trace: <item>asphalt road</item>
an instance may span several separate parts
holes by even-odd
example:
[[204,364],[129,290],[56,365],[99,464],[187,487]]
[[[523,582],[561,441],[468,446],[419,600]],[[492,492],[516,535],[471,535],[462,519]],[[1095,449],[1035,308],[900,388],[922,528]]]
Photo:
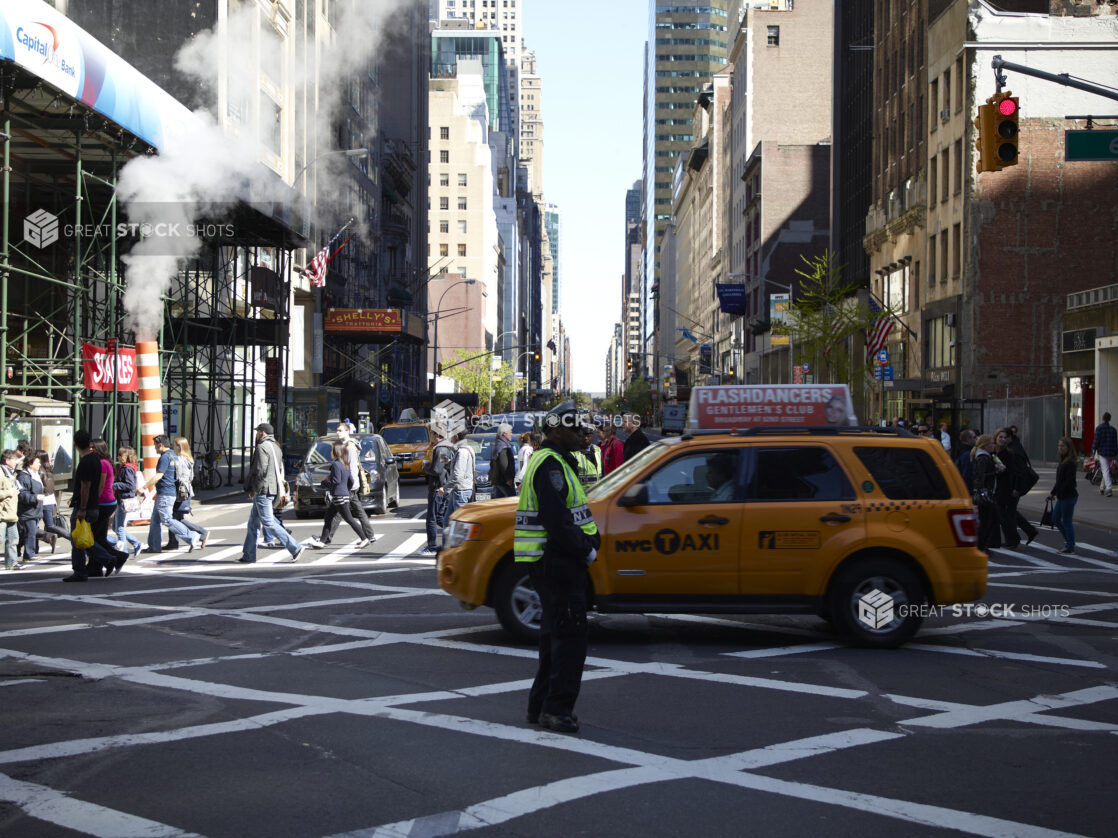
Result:
[[[574,738],[542,731],[523,722],[535,650],[510,643],[487,608],[466,612],[436,587],[432,561],[414,554],[424,542],[422,488],[411,484],[397,513],[375,519],[380,539],[358,553],[343,524],[336,549],[311,552],[306,563],[270,565],[266,549],[255,567],[236,565],[248,509],[240,497],[214,498],[195,517],[213,531],[206,550],[129,563],[121,577],[64,586],[62,553],[19,573],[0,574],[0,834],[16,836],[431,836],[467,832],[488,836],[866,835],[1112,836],[1118,756],[1118,562],[1118,537],[1081,525],[1078,556],[1058,555],[1059,537],[1047,531],[1027,549],[993,552],[986,613],[938,615],[903,649],[882,652],[847,648],[818,619],[803,617],[600,616],[593,621],[590,656],[579,706],[582,734]],[[286,521],[301,541],[318,532],[320,521]]]

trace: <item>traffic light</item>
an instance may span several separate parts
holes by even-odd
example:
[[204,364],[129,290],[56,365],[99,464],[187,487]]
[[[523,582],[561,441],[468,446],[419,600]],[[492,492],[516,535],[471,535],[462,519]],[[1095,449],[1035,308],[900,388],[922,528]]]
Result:
[[995,172],[1018,163],[1019,115],[1019,100],[1008,92],[1002,92],[989,97],[986,104],[978,107],[978,115],[974,121],[977,132],[975,147],[978,152],[978,159],[976,166],[978,172]]
[[533,355],[533,361],[537,363],[541,360],[541,354],[539,350],[534,350]]
[[436,366],[436,369],[437,375],[442,376],[443,366],[442,362],[438,362]]

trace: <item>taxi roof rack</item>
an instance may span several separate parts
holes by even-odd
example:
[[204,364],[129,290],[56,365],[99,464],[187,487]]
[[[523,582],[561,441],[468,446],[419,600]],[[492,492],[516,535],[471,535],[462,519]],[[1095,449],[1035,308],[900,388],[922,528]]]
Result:
[[911,438],[916,436],[905,428],[874,426],[791,426],[758,426],[743,428],[721,429],[691,429],[680,435],[682,440],[690,439],[697,435],[728,434],[732,436],[796,435],[808,435],[831,436],[859,434],[864,435],[880,435],[906,437]]

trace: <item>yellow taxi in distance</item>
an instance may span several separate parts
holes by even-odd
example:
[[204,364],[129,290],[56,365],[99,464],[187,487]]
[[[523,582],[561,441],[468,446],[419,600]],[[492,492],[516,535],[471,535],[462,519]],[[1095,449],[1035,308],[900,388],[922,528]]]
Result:
[[[738,431],[690,432],[654,443],[586,492],[603,543],[590,569],[592,607],[607,613],[767,613],[820,615],[856,645],[895,648],[915,635],[929,607],[978,600],[986,590],[987,556],[977,548],[977,517],[965,483],[939,443],[901,430],[841,426],[753,427]],[[461,507],[453,514],[437,567],[440,586],[467,607],[491,606],[505,629],[525,641],[536,638],[540,608],[524,564],[513,561],[514,497]]]
[[419,421],[408,423],[397,423],[384,425],[379,432],[395,459],[401,477],[423,477],[422,465],[425,459],[429,459],[437,438],[425,422]]

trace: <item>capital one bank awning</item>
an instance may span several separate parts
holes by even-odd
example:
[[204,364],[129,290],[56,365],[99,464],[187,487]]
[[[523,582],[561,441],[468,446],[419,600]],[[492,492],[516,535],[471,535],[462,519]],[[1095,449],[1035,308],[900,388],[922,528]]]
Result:
[[185,106],[66,17],[40,0],[0,0],[0,58],[10,61],[103,116],[155,148],[159,148],[168,134],[185,129],[195,118]]

